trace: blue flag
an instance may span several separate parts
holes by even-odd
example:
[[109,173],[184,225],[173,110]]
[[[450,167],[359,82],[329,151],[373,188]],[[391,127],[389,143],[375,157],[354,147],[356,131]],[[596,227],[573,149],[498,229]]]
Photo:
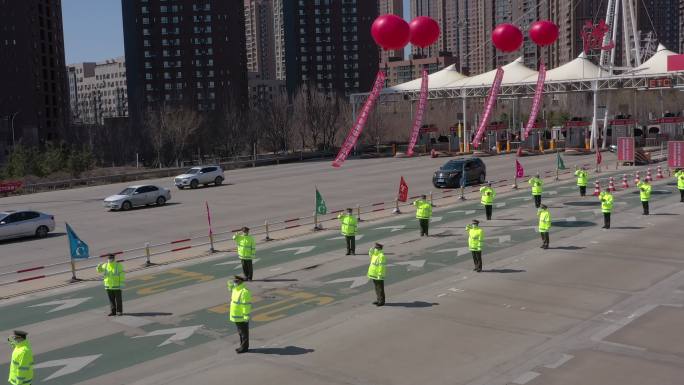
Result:
[[89,258],[89,248],[87,244],[80,239],[69,225],[67,222],[66,227],[68,236],[71,258],[74,259],[85,259]]

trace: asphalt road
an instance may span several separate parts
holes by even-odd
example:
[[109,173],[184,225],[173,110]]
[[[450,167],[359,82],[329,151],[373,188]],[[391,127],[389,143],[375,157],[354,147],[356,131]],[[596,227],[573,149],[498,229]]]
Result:
[[[408,182],[410,196],[434,190],[431,181],[433,171],[450,158],[421,158],[397,159],[390,158],[347,161],[341,169],[332,168],[329,161],[292,164],[231,171],[226,173],[227,180],[224,186],[178,191],[170,178],[137,182],[133,184],[152,183],[172,188],[172,198],[167,206],[134,209],[128,212],[108,212],[102,205],[102,198],[120,192],[127,184],[116,184],[44,193],[0,199],[0,210],[33,209],[56,215],[57,229],[49,238],[41,240],[24,239],[0,243],[0,272],[58,262],[68,261],[68,243],[65,233],[65,222],[69,223],[81,238],[89,244],[92,255],[119,250],[143,247],[145,242],[162,243],[189,236],[208,233],[204,201],[209,202],[212,212],[214,231],[226,231],[245,225],[261,225],[264,221],[311,215],[314,207],[314,189],[316,185],[323,195],[329,208],[336,209],[395,199],[400,175]],[[490,180],[511,179],[514,167],[514,155],[486,158],[487,176]],[[555,168],[555,154],[523,158],[522,162],[528,174]],[[566,166],[593,162],[593,156],[565,156]],[[604,157],[606,164],[614,164],[614,154],[606,153]]]

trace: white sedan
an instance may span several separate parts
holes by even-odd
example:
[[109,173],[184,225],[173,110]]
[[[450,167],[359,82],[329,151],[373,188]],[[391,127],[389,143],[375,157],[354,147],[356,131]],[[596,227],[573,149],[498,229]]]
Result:
[[0,240],[32,236],[39,238],[43,238],[47,237],[49,232],[54,231],[55,225],[54,216],[34,211],[9,211],[5,212],[0,212]]
[[134,207],[154,204],[161,206],[171,199],[170,189],[153,185],[137,185],[135,186],[130,186],[126,188],[118,194],[110,196],[104,199],[104,206],[112,210],[129,210]]

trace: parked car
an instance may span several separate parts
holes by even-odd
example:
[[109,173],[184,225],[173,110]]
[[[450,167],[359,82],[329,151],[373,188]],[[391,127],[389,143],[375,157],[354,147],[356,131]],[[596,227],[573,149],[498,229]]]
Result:
[[223,169],[219,166],[207,166],[193,167],[183,174],[179,175],[174,178],[174,182],[177,188],[182,189],[189,186],[191,188],[195,189],[201,184],[205,186],[212,184],[217,186],[222,184],[225,179]]
[[43,238],[47,237],[49,232],[54,231],[55,225],[54,216],[36,211],[7,211],[5,212],[0,212],[0,240],[30,236],[34,236],[38,238]]
[[153,185],[138,185],[134,186],[130,186],[126,188],[118,194],[110,196],[104,199],[104,206],[112,210],[128,210],[136,206],[142,206],[154,204],[161,206],[165,204],[171,199],[171,195],[169,189]]
[[486,180],[486,167],[483,161],[479,158],[470,158],[466,159],[462,158],[458,159],[450,160],[434,173],[433,178],[433,185],[438,188],[443,187],[461,187],[462,176],[462,172],[466,173],[465,181],[466,185],[473,184],[483,184]]

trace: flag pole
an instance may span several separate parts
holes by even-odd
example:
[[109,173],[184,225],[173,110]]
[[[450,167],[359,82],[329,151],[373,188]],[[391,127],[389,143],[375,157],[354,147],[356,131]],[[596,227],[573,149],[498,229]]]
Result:
[[556,148],[557,161],[556,172],[555,181],[559,181],[559,167],[560,165],[558,159],[559,161],[559,157],[560,157],[558,148]]

